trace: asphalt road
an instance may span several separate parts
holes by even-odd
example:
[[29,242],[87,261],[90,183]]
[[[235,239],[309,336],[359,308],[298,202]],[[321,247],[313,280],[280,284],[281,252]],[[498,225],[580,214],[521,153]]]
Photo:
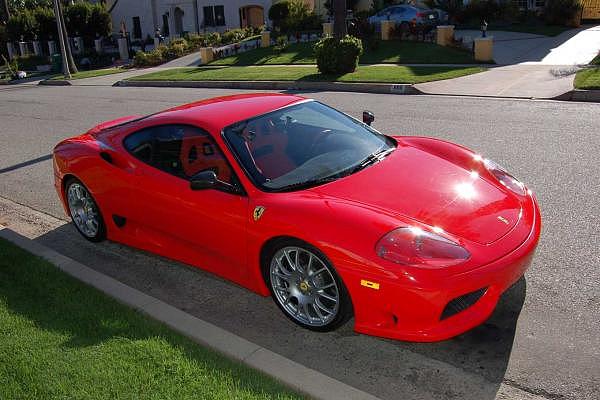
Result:
[[[417,344],[385,340],[354,334],[349,323],[334,333],[318,334],[298,328],[282,316],[271,302],[197,270],[112,243],[92,245],[79,238],[70,224],[53,229],[37,239],[61,252],[182,309],[314,369],[386,399],[466,398],[487,400],[495,398],[501,384],[536,398],[561,399],[596,399],[600,397],[600,238],[598,234],[600,195],[600,104],[448,97],[379,95],[348,93],[308,93],[313,97],[359,117],[364,108],[376,113],[375,127],[386,133],[435,136],[466,145],[504,165],[537,193],[543,216],[543,230],[538,252],[525,279],[508,291],[488,323],[454,339],[435,344]],[[240,91],[89,86],[57,87],[0,87],[0,196],[60,218],[65,218],[53,189],[49,155],[55,142],[83,131],[97,123],[125,115],[149,113],[189,101]],[[0,220],[10,221],[15,216],[0,207]]]

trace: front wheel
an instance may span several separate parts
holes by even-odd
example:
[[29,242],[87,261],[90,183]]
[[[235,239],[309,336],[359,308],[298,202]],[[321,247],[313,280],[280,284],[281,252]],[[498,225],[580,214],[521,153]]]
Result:
[[304,243],[290,241],[272,253],[266,276],[267,282],[274,300],[287,317],[297,324],[308,329],[318,331],[331,331],[346,321],[352,316],[352,307],[349,296],[345,287],[327,258],[317,249]]
[[92,242],[99,242],[105,239],[106,235],[106,227],[102,216],[96,203],[88,189],[78,179],[70,179],[65,186],[65,195],[67,200],[69,212],[73,222],[77,229],[83,237]]

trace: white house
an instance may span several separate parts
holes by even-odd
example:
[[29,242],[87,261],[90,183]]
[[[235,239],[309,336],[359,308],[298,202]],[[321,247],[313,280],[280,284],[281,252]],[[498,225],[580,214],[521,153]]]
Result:
[[123,23],[133,39],[145,39],[148,35],[153,38],[158,28],[164,36],[178,37],[186,32],[204,32],[217,31],[221,32],[236,28],[251,26],[258,27],[264,25],[267,19],[268,11],[273,2],[272,0],[112,0],[108,5],[109,10],[112,6],[111,16],[113,23],[113,29],[115,33],[120,32]]

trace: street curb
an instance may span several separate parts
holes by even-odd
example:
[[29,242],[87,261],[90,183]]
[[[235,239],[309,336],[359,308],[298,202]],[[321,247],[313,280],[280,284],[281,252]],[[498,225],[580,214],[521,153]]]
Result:
[[139,311],[161,322],[198,343],[266,374],[295,390],[316,399],[331,400],[378,400],[378,398],[295,362],[212,324],[184,312],[170,305],[94,270],[41,244],[0,225],[0,236],[27,251],[48,261],[64,272],[112,297],[118,301]]
[[113,86],[128,87],[167,87],[190,88],[210,88],[233,89],[268,90],[307,90],[324,91],[355,92],[384,94],[415,95],[423,94],[411,84],[356,83],[327,82],[291,81],[144,81],[122,80],[115,83]]
[[43,80],[39,81],[38,85],[57,86],[70,86],[71,84],[71,82],[67,80],[51,80],[47,79],[49,80]]
[[556,100],[574,101],[585,102],[600,102],[600,90],[587,90],[575,89],[554,98]]

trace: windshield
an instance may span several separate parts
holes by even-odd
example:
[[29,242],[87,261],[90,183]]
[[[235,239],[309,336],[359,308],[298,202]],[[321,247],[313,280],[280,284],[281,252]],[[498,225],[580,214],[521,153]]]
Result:
[[225,129],[224,135],[234,154],[253,182],[261,189],[267,191],[289,191],[314,186],[344,177],[381,160],[395,148],[395,142],[366,125],[334,109],[315,101],[309,101],[288,107],[238,123]]

